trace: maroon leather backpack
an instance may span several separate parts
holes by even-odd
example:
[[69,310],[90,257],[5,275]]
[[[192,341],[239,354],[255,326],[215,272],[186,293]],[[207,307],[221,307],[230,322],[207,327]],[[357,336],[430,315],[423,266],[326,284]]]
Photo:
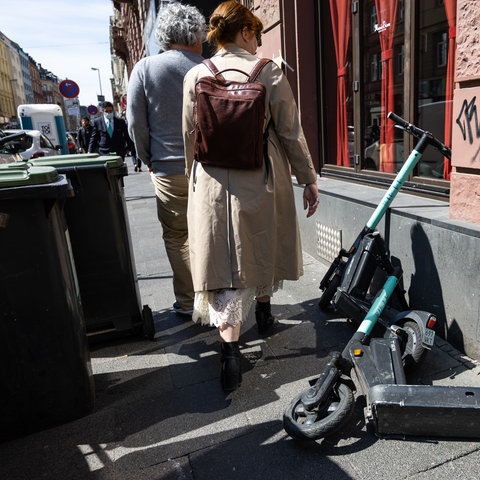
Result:
[[[262,167],[264,152],[264,137],[265,103],[266,89],[264,85],[256,79],[263,67],[272,60],[266,59],[260,59],[253,69],[250,75],[240,70],[232,68],[219,71],[209,58],[203,62],[214,75],[200,78],[195,85],[195,103],[194,112],[195,118],[194,159],[203,164],[238,169],[256,169]],[[246,82],[227,81],[221,73],[232,70],[239,71],[247,77]]]

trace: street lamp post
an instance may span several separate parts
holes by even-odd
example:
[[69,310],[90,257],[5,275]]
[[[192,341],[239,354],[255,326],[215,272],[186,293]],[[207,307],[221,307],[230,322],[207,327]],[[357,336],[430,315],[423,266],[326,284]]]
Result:
[[[101,83],[100,70],[99,68],[91,67],[92,70],[97,71],[98,75],[99,84],[100,90],[100,97],[103,97],[102,88]],[[100,101],[100,98],[99,99]]]

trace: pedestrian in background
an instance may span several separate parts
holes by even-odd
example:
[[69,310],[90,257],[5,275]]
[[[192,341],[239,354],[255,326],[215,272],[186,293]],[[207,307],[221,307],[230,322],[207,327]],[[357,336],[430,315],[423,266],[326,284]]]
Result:
[[[142,172],[142,167],[141,169],[142,163],[136,154],[136,149],[134,145],[134,143],[132,140],[133,146],[130,152],[131,157],[135,172]],[[127,127],[128,129],[128,124]]]
[[[134,171],[137,172],[142,172],[142,167],[141,169],[142,164],[141,160],[137,157],[136,152],[136,151],[133,140],[132,141],[133,147],[130,152],[132,163],[134,167]],[[121,118],[125,120],[127,123],[126,116],[126,110],[122,110]],[[127,124],[127,130],[128,128],[128,122]]]
[[[315,212],[318,205],[317,175],[310,156],[291,89],[281,69],[274,62],[269,62],[256,79],[266,86],[266,116],[263,129],[269,128],[267,154],[262,168],[246,170],[206,165],[194,161],[195,101],[195,85],[199,78],[212,75],[204,63],[195,67],[186,74],[184,85],[183,131],[185,143],[186,165],[190,178],[189,188],[188,221],[192,273],[195,295],[193,320],[218,328],[221,341],[221,383],[226,392],[235,390],[241,382],[239,342],[241,326],[246,319],[253,301],[256,297],[255,315],[259,331],[265,333],[273,329],[274,319],[271,313],[270,298],[285,280],[297,280],[303,273],[302,251],[291,177],[292,172],[300,184],[305,184],[303,202],[309,218]],[[237,69],[250,74],[259,59],[254,55],[261,42],[262,22],[246,7],[235,1],[227,1],[220,4],[211,15],[207,40],[218,49],[211,60],[227,80],[245,82],[245,74],[228,69]],[[231,143],[234,149],[237,141],[231,138]]]
[[125,120],[115,116],[112,102],[106,101],[102,103],[102,110],[103,114],[95,119],[93,123],[93,129],[89,144],[88,152],[103,155],[114,153],[120,156],[124,159],[127,153],[131,151],[135,151],[134,145],[129,136]]
[[132,150],[131,153],[132,162],[134,166],[134,171],[137,172],[142,172],[142,167],[141,169],[142,164],[141,160],[136,156],[136,151],[135,148],[133,152]]
[[81,125],[82,125],[78,131],[77,136],[77,140],[79,148],[79,153],[84,153],[88,152],[90,140],[93,130],[93,126],[91,125],[89,117],[86,116],[81,119]]
[[136,64],[129,78],[127,116],[129,132],[135,144],[137,157],[148,167],[155,188],[158,219],[162,226],[164,243],[173,274],[173,285],[175,300],[173,307],[178,314],[192,315],[194,295],[190,268],[187,221],[186,217],[187,205],[188,185],[185,173],[185,161],[182,131],[182,115],[183,81],[185,73],[204,59],[201,55],[206,26],[204,17],[197,8],[174,2],[161,9],[155,34],[162,53],[144,58]]

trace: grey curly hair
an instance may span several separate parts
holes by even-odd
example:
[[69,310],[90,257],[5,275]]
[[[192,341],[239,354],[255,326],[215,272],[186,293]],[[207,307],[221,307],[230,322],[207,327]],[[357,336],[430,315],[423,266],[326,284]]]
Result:
[[205,18],[197,8],[189,5],[184,5],[178,2],[172,2],[161,10],[157,19],[157,27],[155,32],[155,36],[158,44],[161,51],[169,50],[173,44],[178,44],[192,46],[200,42],[201,43],[205,40],[206,32],[206,27]]

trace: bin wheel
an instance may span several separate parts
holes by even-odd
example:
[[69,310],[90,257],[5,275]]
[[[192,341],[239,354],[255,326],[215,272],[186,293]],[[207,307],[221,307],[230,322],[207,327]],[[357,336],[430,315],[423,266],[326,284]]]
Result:
[[331,301],[333,298],[341,282],[341,276],[339,273],[335,273],[329,282],[322,294],[319,300],[319,306],[321,310],[325,310],[331,305]]
[[354,410],[354,397],[351,388],[343,382],[338,382],[328,398],[312,411],[306,411],[301,400],[303,393],[296,397],[285,412],[283,418],[283,426],[288,435],[299,440],[311,441],[329,436],[337,432],[346,424]]
[[148,305],[144,305],[142,311],[142,316],[143,320],[142,331],[144,337],[149,340],[154,340],[155,332],[155,328],[154,324],[152,311]]
[[422,332],[420,327],[414,320],[406,320],[401,326],[407,333],[407,342],[404,350],[402,353],[402,358],[405,368],[420,363],[425,353],[425,349],[422,345],[421,339],[422,337]]

